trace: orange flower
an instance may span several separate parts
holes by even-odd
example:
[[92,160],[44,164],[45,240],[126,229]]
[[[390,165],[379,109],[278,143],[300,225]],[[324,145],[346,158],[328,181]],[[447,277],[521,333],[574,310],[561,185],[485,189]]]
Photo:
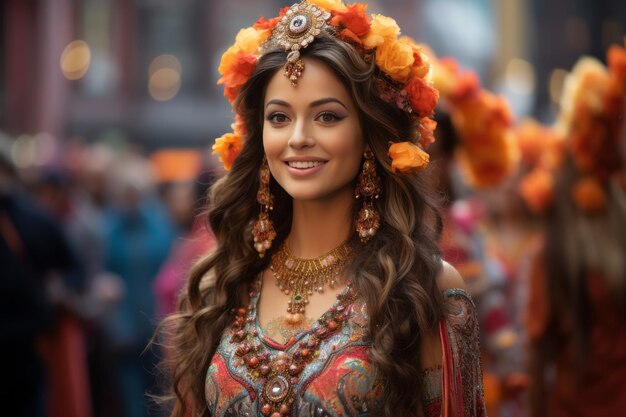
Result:
[[606,205],[606,194],[600,183],[595,178],[589,177],[585,177],[577,182],[572,188],[572,196],[575,203],[582,211],[589,213],[596,213],[604,209]]
[[536,168],[522,179],[519,186],[519,190],[521,195],[531,212],[538,214],[543,213],[548,206],[552,203],[554,196],[554,179],[551,173],[547,170],[539,168]]
[[380,69],[394,80],[404,83],[408,80],[414,60],[413,53],[413,49],[410,43],[405,40],[399,40],[391,42],[386,42],[380,45],[376,50],[376,63]]
[[241,137],[234,133],[227,133],[217,139],[212,147],[212,154],[218,154],[220,162],[223,164],[226,170],[230,170],[234,161],[241,151],[243,145]]
[[278,23],[285,14],[290,7],[286,6],[279,10],[279,16],[267,20],[262,16],[254,23],[253,27],[258,30],[274,29]]
[[392,143],[388,151],[388,155],[392,161],[391,167],[393,173],[398,172],[405,174],[416,173],[426,168],[429,162],[429,155],[416,145],[410,142],[401,142],[397,143]]
[[626,49],[623,48],[617,45],[612,45],[609,49],[607,53],[607,61],[609,70],[621,79],[626,81]]
[[432,81],[435,88],[440,91],[441,95],[444,97],[450,96],[455,86],[457,77],[460,71],[457,61],[451,58],[445,58],[438,59],[432,52],[430,58],[433,64],[432,77]]
[[424,149],[431,145],[435,141],[434,132],[438,123],[432,119],[428,117],[424,117],[420,120],[418,128],[419,138],[419,143]]
[[429,85],[421,78],[411,78],[405,87],[407,93],[413,110],[418,116],[423,117],[433,115],[439,96],[439,91]]
[[362,42],[360,38],[351,31],[348,29],[343,29],[338,33],[337,37],[347,42],[350,42],[356,45],[362,45]]
[[241,88],[249,78],[256,66],[257,60],[255,55],[231,47],[223,54],[221,63],[218,69],[222,76],[218,81],[218,84],[225,84],[225,89],[224,94],[228,99],[231,104],[234,101]]
[[470,97],[479,93],[480,91],[480,82],[478,76],[474,71],[468,71],[457,74],[457,77],[454,81],[454,85],[453,89],[450,93],[449,99],[453,101],[459,101]]
[[272,18],[268,20],[267,20],[262,16],[254,23],[253,27],[258,30],[274,29],[277,25],[281,18],[280,16]]
[[331,24],[335,26],[342,27],[349,31],[357,37],[366,35],[371,26],[371,21],[366,12],[367,4],[358,3],[347,6],[345,11],[336,11],[333,18],[331,20]]
[[366,37],[363,40],[363,44],[366,48],[371,49],[379,46],[388,41],[395,41],[400,33],[400,29],[395,20],[392,18],[386,16],[375,14],[372,18],[370,30]]
[[520,150],[522,162],[527,165],[531,166],[537,164],[542,156],[552,145],[558,138],[555,132],[551,129],[544,126],[533,119],[526,119],[517,127],[515,133],[518,145]]

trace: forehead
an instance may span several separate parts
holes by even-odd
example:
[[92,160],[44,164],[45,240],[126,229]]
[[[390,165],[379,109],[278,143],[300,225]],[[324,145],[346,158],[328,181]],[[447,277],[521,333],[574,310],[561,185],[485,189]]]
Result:
[[288,78],[284,76],[282,68],[271,78],[266,90],[264,103],[274,99],[280,99],[290,103],[297,102],[311,102],[323,98],[333,97],[339,99],[347,105],[352,105],[352,99],[350,93],[333,72],[326,64],[319,60],[307,57],[303,59],[305,64],[305,68],[296,86],[292,86]]

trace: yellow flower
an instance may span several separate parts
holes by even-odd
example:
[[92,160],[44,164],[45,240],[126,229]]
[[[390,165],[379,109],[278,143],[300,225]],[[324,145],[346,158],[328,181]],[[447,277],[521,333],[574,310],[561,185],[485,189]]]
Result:
[[372,16],[372,21],[369,33],[363,40],[363,45],[367,48],[371,49],[379,46],[388,41],[395,41],[400,33],[400,29],[395,20],[392,18],[385,16],[376,14]]
[[392,161],[391,167],[393,172],[399,172],[405,174],[416,173],[426,168],[429,162],[429,155],[416,145],[410,142],[400,142],[398,143],[392,143],[388,151],[388,154]]
[[226,170],[230,170],[234,161],[241,151],[243,145],[241,137],[234,133],[226,133],[221,137],[216,139],[214,144],[212,147],[212,154],[218,154],[220,162],[223,164]]
[[411,74],[410,74],[412,78],[417,77],[425,79],[428,79],[431,70],[431,66],[430,59],[428,55],[424,50],[424,46],[412,43],[414,59],[413,67],[411,69]]
[[382,43],[376,50],[376,62],[379,68],[393,79],[403,83],[407,81],[411,72],[414,61],[413,47],[410,42],[405,39],[395,41]]
[[253,27],[249,27],[240,30],[237,35],[235,39],[234,47],[242,50],[247,53],[251,53],[256,54],[260,45],[268,38],[272,31],[268,29],[262,30],[258,30]]
[[327,11],[345,11],[346,7],[341,0],[308,0],[307,2],[312,5],[314,5]]

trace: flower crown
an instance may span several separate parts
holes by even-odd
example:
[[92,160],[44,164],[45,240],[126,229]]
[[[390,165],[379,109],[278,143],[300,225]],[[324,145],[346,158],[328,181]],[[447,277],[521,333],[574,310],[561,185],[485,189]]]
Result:
[[577,175],[577,180],[570,191],[572,200],[579,209],[586,213],[599,213],[606,207],[606,187],[612,181],[622,181],[626,173],[621,155],[624,144],[623,124],[626,113],[626,48],[615,45],[608,50],[607,56],[608,68],[595,59],[586,57],[580,59],[566,79],[564,93],[561,99],[560,115],[556,125],[546,133],[542,128],[529,131],[542,135],[544,149],[530,173],[523,178],[520,184],[520,193],[526,202],[530,210],[538,214],[543,212],[550,206],[554,199],[555,174],[562,165],[567,154],[572,159]]
[[[427,166],[429,157],[423,149],[433,142],[436,123],[431,119],[440,94],[430,83],[430,62],[422,47],[407,37],[399,37],[400,29],[394,19],[381,15],[366,15],[367,4],[357,3],[345,6],[340,0],[304,0],[299,3],[281,9],[278,16],[270,19],[260,18],[250,27],[240,30],[233,45],[223,54],[218,70],[221,75],[218,84],[224,84],[224,95],[232,104],[244,85],[252,74],[260,57],[269,50],[282,47],[288,54],[284,73],[295,87],[304,70],[304,63],[300,58],[300,50],[314,42],[316,36],[325,31],[350,44],[367,59],[373,59],[381,73],[377,86],[380,97],[385,101],[393,104],[408,113],[417,125],[417,141],[398,142],[390,144],[389,153],[393,172],[410,173],[419,171]],[[225,169],[229,170],[242,148],[246,134],[241,118],[236,115],[232,133],[227,133],[216,140],[213,146],[213,154],[217,154]]]

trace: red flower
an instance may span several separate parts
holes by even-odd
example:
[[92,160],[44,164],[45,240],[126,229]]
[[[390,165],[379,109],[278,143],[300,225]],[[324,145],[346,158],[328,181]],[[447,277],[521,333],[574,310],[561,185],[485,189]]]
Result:
[[366,12],[367,4],[354,3],[354,4],[346,6],[346,11],[335,11],[334,16],[331,21],[331,25],[338,26],[345,28],[357,37],[363,36],[367,34],[371,25],[371,21]]
[[407,93],[413,110],[419,117],[424,117],[433,115],[439,96],[439,91],[427,84],[423,79],[414,77],[404,86]]

